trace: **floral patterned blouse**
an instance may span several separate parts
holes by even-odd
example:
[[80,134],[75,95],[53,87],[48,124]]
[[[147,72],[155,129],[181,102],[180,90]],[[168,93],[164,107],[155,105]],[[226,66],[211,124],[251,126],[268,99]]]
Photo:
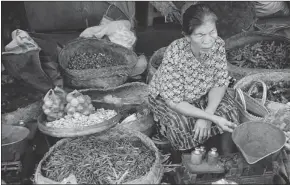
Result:
[[149,92],[151,96],[156,97],[159,95],[165,100],[170,100],[176,103],[179,103],[186,100],[188,103],[192,103],[200,98],[208,92],[211,88],[215,87],[228,86],[229,82],[225,48],[225,43],[219,36],[215,42],[214,46],[207,53],[201,53],[199,61],[194,55],[191,50],[190,42],[183,38],[176,40],[169,45],[166,50],[162,62],[152,79],[149,86]]

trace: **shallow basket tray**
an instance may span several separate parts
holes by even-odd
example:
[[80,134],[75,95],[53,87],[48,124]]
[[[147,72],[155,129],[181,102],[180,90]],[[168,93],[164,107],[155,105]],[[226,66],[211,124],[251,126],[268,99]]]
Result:
[[[116,115],[110,119],[94,125],[72,128],[59,128],[47,127],[45,123],[47,122],[45,114],[41,114],[38,118],[37,122],[39,130],[45,134],[50,136],[62,138],[67,137],[74,137],[88,135],[104,131],[113,127],[117,125],[121,118],[121,114],[117,111],[117,115]],[[101,105],[98,105],[93,102],[95,109],[100,108],[108,109],[105,104]],[[111,106],[109,106],[109,109],[114,108]]]
[[[157,148],[151,139],[145,135],[137,131],[132,130],[122,127],[118,127],[100,135],[99,138],[102,139],[108,140],[113,137],[118,136],[122,138],[123,137],[135,137],[139,138],[142,142],[144,144],[151,150],[154,151],[155,155],[155,160],[152,166],[148,172],[143,176],[138,179],[133,180],[133,181],[122,183],[123,184],[158,184],[160,183],[163,176],[163,172],[164,172],[161,162],[160,154]],[[43,162],[60,146],[74,139],[72,138],[66,138],[59,141],[53,146],[52,146],[39,163],[36,170],[35,175],[35,179],[34,179],[36,184],[60,184],[60,182],[56,182],[43,176],[41,172],[41,167]]]

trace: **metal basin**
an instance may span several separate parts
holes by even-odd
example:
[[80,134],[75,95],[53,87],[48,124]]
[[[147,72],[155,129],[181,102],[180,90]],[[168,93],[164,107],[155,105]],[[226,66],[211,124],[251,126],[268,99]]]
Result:
[[27,128],[20,126],[15,126],[2,124],[1,137],[2,142],[1,145],[1,154],[2,156],[1,161],[7,162],[10,161],[15,161],[19,160],[22,154],[24,153],[28,143],[27,142],[27,138],[30,132]]
[[249,164],[253,164],[271,155],[276,153],[282,149],[286,142],[286,137],[284,133],[279,129],[269,124],[265,123],[261,121],[253,121],[251,122],[246,122],[240,125],[234,130],[232,134],[232,138],[234,142],[242,153],[246,160]]

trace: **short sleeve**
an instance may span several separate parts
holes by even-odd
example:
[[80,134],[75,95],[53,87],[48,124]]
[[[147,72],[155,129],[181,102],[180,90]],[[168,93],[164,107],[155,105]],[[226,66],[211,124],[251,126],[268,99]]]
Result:
[[159,88],[160,96],[165,100],[173,101],[175,103],[179,103],[183,101],[184,93],[184,89],[183,91],[184,86],[183,84],[184,80],[182,68],[182,64],[180,62],[181,53],[182,53],[179,48],[177,43],[172,43],[166,50],[161,64],[159,74],[160,74],[159,78],[158,83],[160,86]]
[[227,86],[229,85],[229,79],[227,67],[227,61],[226,56],[225,45],[223,40],[221,40],[220,45],[220,46],[217,51],[216,56],[216,71],[214,82],[215,82],[214,87],[218,87]]

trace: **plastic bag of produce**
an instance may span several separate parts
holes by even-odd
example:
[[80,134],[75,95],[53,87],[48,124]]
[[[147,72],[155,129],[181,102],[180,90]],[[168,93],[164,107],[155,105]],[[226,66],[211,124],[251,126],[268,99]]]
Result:
[[65,108],[65,112],[69,115],[71,115],[75,117],[75,118],[79,118],[81,115],[85,115],[87,116],[91,114],[91,113],[95,111],[95,109],[91,102],[91,98],[87,95],[82,95],[79,91],[75,90],[72,92],[67,94],[66,99],[66,100],[68,103]]
[[81,33],[79,37],[88,38],[95,37],[99,38],[103,38],[104,36],[108,36],[111,42],[121,45],[131,50],[136,40],[136,36],[134,34],[130,29],[131,29],[131,24],[128,20],[110,21],[108,20],[104,22],[101,25],[88,28]]
[[52,89],[49,90],[43,99],[44,103],[42,107],[43,111],[47,117],[48,122],[49,121],[53,121],[62,118],[64,115],[64,109],[66,101],[65,96],[66,98],[66,93],[61,89],[57,87],[54,90]]

